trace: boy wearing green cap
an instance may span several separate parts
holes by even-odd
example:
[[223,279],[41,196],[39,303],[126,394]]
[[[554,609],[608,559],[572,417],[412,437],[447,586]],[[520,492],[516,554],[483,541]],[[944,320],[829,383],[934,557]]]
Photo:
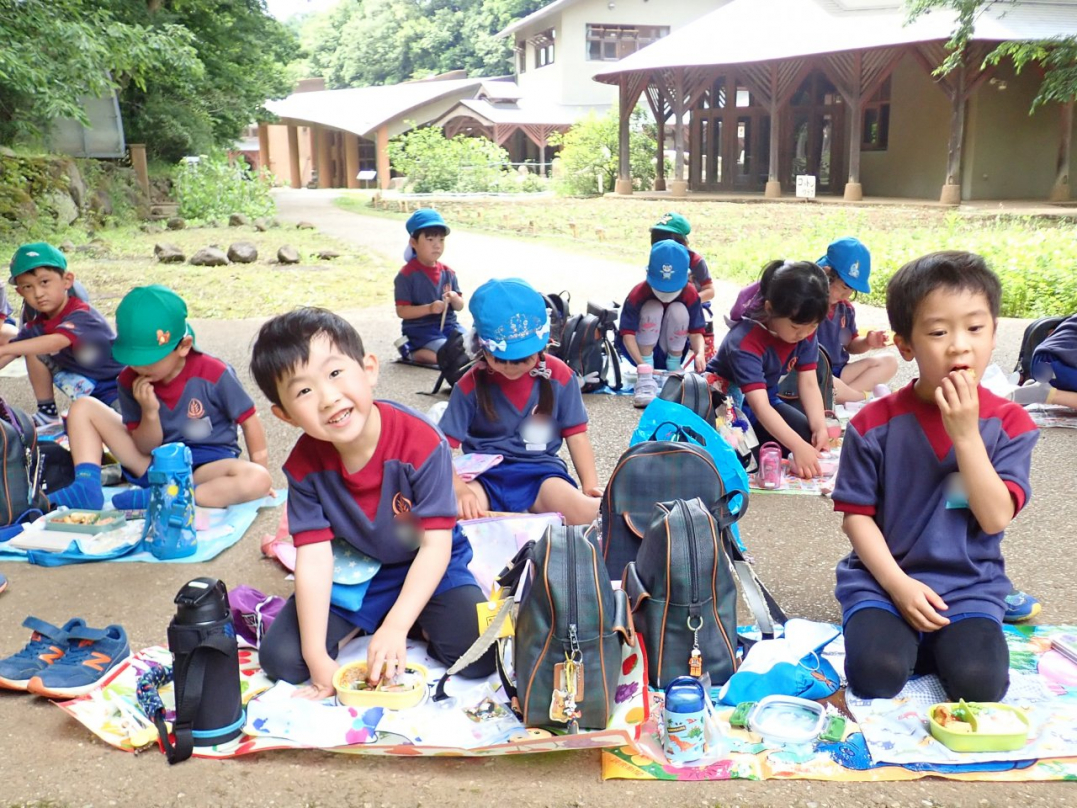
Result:
[[689,251],[689,262],[690,280],[698,293],[700,301],[704,303],[713,299],[715,292],[707,263],[700,254],[690,249],[688,245],[688,237],[691,231],[690,222],[683,216],[674,212],[669,212],[661,217],[651,229],[651,246],[664,240],[672,240],[684,246]]
[[33,421],[39,426],[58,422],[59,418],[53,392],[54,384],[72,400],[88,395],[110,406],[117,398],[117,378],[122,368],[112,357],[113,331],[102,315],[82,300],[68,294],[75,280],[68,268],[65,256],[53,246],[42,242],[21,245],[10,263],[10,281],[33,312],[19,331],[5,344],[0,345],[0,368],[21,356],[25,357],[29,378],[39,407]]
[[[271,494],[265,432],[252,400],[229,365],[196,349],[185,302],[167,287],[152,285],[131,290],[117,308],[117,336],[112,351],[116,360],[127,365],[119,377],[120,414],[91,398],[78,399],[70,410],[67,426],[75,470],[75,483],[48,496],[52,505],[97,509],[104,505],[99,475],[102,450],[106,445],[123,466],[130,480],[143,487],[114,496],[112,506],[124,509],[146,508],[149,497],[145,476],[153,450],[164,443],[183,443],[192,451],[196,504],[221,508]],[[236,425],[242,429],[251,461],[241,459]]]
[[421,208],[411,215],[405,224],[410,239],[405,254],[406,263],[395,278],[394,289],[397,316],[401,318],[403,336],[406,341],[399,349],[403,357],[415,363],[437,365],[437,351],[454,331],[463,333],[455,313],[463,308],[463,299],[455,272],[439,260],[443,253],[449,229],[440,214],[430,208]]

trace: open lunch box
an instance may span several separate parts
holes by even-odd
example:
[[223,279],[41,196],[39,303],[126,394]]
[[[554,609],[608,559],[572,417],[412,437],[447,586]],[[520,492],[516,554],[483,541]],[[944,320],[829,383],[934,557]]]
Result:
[[929,710],[928,717],[930,734],[950,749],[957,752],[998,752],[1019,750],[1027,743],[1029,728],[1028,718],[1020,709],[999,703],[967,703],[962,700],[957,703],[941,703],[933,705]]
[[70,509],[49,513],[46,517],[45,529],[52,531],[59,531],[83,534],[96,534],[117,529],[124,526],[126,522],[126,517],[124,511],[112,510],[101,510]]

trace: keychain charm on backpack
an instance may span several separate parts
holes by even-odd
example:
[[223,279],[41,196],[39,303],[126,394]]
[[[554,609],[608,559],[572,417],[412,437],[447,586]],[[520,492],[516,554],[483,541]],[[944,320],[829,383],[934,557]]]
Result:
[[689,676],[697,678],[701,677],[703,673],[703,661],[698,639],[699,631],[702,626],[702,618],[697,616],[698,624],[694,626],[692,624],[692,618],[690,615],[687,621],[688,628],[693,632],[693,646],[690,653],[689,664]]
[[197,536],[194,524],[195,507],[192,474],[192,456],[189,448],[182,443],[169,443],[156,448],[152,453],[152,461],[147,473],[151,491],[143,532],[143,542],[154,556],[161,559],[181,558],[193,555],[197,548]]

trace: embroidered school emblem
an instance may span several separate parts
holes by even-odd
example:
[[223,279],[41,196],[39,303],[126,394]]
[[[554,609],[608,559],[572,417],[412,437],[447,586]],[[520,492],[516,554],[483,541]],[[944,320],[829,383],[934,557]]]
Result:
[[859,261],[854,261],[851,265],[848,270],[849,274],[854,278],[858,278],[860,274],[859,269]]
[[193,419],[199,419],[205,416],[205,411],[203,403],[198,398],[192,398],[189,402],[187,412],[188,418]]
[[787,366],[787,372],[793,372],[796,366],[797,362],[797,358],[795,355],[790,357]]
[[158,329],[156,333],[157,344],[160,346],[166,345],[170,339],[170,332]]
[[394,496],[392,502],[393,516],[400,517],[411,513],[412,507],[412,502],[399,491]]
[[661,274],[663,279],[668,280],[672,278],[674,272],[674,268],[669,264],[664,264],[661,268]]

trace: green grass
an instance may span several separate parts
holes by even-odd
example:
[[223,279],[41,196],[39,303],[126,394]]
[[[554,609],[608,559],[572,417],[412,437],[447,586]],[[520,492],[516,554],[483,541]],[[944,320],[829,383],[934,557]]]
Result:
[[[779,204],[713,202],[681,202],[679,209],[692,223],[691,247],[705,257],[715,277],[741,283],[756,279],[765,262],[778,258],[817,260],[832,240],[849,234],[862,240],[873,253],[872,294],[860,299],[880,306],[884,302],[886,280],[904,263],[925,253],[949,248],[981,253],[1003,281],[1003,316],[1028,317],[1077,312],[1077,226],[1072,219],[1062,219],[961,213],[934,207],[858,206],[783,203]],[[677,202],[618,198],[510,200],[502,199],[438,200],[434,203],[450,225],[524,239],[540,238],[564,248],[645,265],[649,247],[649,227]],[[359,213],[405,218],[396,201],[383,201],[383,209],[374,211],[368,194],[338,198],[339,207]]]
[[[312,231],[280,226],[260,234],[252,228],[203,227],[145,233],[133,225],[96,232],[93,252],[68,253],[69,268],[90,291],[93,305],[107,316],[112,316],[120,300],[132,287],[155,283],[165,284],[184,298],[192,318],[240,319],[262,317],[303,305],[315,305],[340,310],[383,304],[389,301],[395,271],[374,254]],[[157,263],[153,251],[155,243],[170,243],[180,248],[188,258],[199,248],[214,245],[226,251],[236,241],[250,241],[258,248],[259,258],[255,263],[212,267]],[[267,263],[285,243],[297,248],[302,262],[294,266],[280,266]],[[91,243],[87,234],[72,230],[53,236],[53,244],[69,239],[77,245]],[[341,255],[331,261],[316,260],[314,253],[324,249],[333,249]],[[18,242],[0,241],[0,255],[10,256],[18,246]],[[18,295],[8,286],[9,300]]]

